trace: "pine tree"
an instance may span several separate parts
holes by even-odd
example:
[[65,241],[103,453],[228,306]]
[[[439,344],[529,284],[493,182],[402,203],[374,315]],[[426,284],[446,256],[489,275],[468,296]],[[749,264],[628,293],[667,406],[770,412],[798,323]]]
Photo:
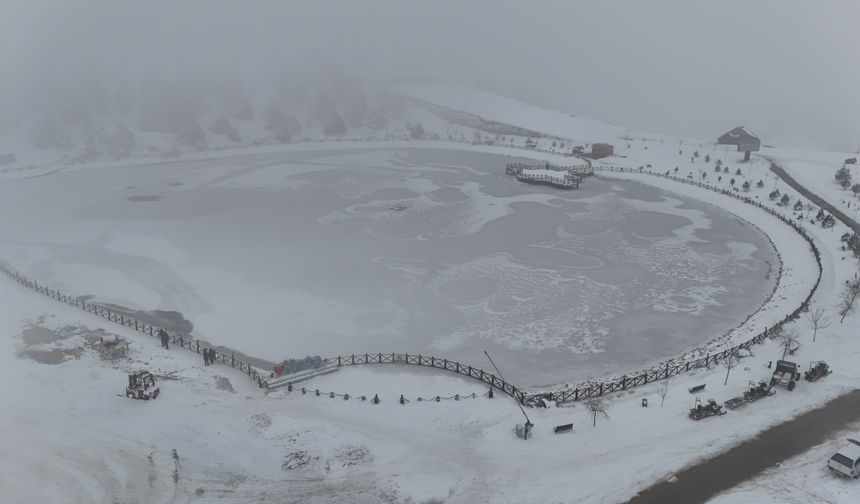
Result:
[[835,173],[835,179],[844,190],[851,186],[852,176],[850,170],[844,165]]

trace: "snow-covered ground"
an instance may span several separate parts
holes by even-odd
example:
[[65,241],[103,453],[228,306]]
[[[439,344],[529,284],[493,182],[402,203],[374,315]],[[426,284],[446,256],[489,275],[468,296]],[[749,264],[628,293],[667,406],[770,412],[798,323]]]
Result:
[[[158,501],[163,502],[286,500],[308,502],[556,502],[619,503],[654,482],[755,435],[762,430],[856,387],[860,352],[860,316],[853,314],[821,331],[812,343],[810,322],[803,317],[788,328],[798,332],[802,346],[793,358],[805,367],[812,360],[827,359],[835,373],[823,379],[720,416],[694,423],[685,417],[694,400],[687,388],[706,383],[706,394],[721,401],[742,393],[749,381],[769,378],[767,363],[783,355],[774,340],[756,347],[727,378],[725,368],[701,369],[671,379],[664,406],[660,407],[659,382],[605,398],[611,419],[598,419],[596,428],[583,405],[528,410],[536,429],[529,443],[515,438],[513,430],[523,417],[510,398],[483,399],[483,388],[454,376],[421,373],[395,367],[345,369],[307,383],[306,387],[352,395],[350,400],[282,391],[265,396],[242,375],[222,366],[204,367],[195,354],[161,350],[156,342],[48,300],[0,278],[0,333],[0,377],[8,385],[0,388],[0,425],[7,441],[0,445],[0,485],[8,502]],[[792,202],[780,210],[789,215],[799,196],[769,174],[764,158],[741,165],[738,154],[709,143],[652,137],[615,145],[619,156],[606,162],[715,181],[727,189],[750,181],[749,194],[777,208],[767,195],[777,186]],[[723,208],[768,234],[782,257],[784,282],[767,304],[730,337],[744,338],[795,308],[817,274],[806,244],[785,225],[755,208],[728,197],[643,174],[623,174],[626,178]],[[842,283],[857,272],[856,261],[840,249],[841,223],[829,230],[810,224],[806,227],[822,252],[823,276],[813,302],[833,316]],[[131,361],[112,366],[99,360],[89,351],[79,351],[85,334],[102,328],[132,339]],[[162,396],[148,404],[121,398],[127,370],[147,367],[161,375]],[[853,502],[852,480],[832,484],[814,471],[808,487],[793,486],[801,502]],[[562,162],[549,154],[475,145],[470,150]],[[767,501],[754,482],[723,498],[733,502]],[[478,399],[421,403],[414,398],[475,392]],[[551,427],[574,421],[574,432],[555,436]],[[380,406],[354,400],[354,396],[380,394]],[[567,139],[587,134],[572,128],[557,133]],[[716,174],[715,159],[728,166],[730,172]],[[499,115],[491,118],[516,124],[517,116]],[[154,250],[175,253],[165,244],[154,241]],[[95,294],[111,295],[108,280]],[[143,246],[133,241],[118,245],[126,250]],[[403,406],[396,402],[401,393],[413,401]],[[318,149],[318,145],[290,147],[299,151]],[[216,167],[230,164],[229,158],[209,163]],[[796,464],[820,458],[816,451]],[[53,331],[25,331],[32,325]],[[649,408],[640,407],[642,397],[650,400]],[[57,225],[58,237],[68,231]]]

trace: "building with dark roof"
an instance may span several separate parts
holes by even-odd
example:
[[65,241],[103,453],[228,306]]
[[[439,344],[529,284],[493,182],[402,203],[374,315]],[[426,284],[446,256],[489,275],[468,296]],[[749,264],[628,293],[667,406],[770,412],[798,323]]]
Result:
[[744,142],[755,142],[760,144],[759,138],[748,130],[743,126],[739,126],[726,133],[719,137],[718,142],[719,144],[730,145],[738,145]]
[[760,151],[761,140],[743,126],[739,126],[720,136],[718,140],[718,144],[729,145],[733,145],[737,146],[737,151],[745,153],[744,161],[748,161],[750,156],[750,151]]
[[614,156],[614,149],[613,145],[604,143],[593,143],[592,146],[590,157],[594,159],[598,159],[606,157]]

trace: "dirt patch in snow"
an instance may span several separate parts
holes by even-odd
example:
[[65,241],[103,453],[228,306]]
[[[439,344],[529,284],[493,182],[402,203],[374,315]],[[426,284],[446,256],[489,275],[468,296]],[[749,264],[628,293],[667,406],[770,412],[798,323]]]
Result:
[[22,332],[21,337],[25,345],[31,346],[51,343],[62,340],[68,337],[56,331],[51,330],[44,327],[34,325],[24,329]]
[[272,424],[272,420],[270,416],[266,413],[259,413],[251,416],[251,420],[256,428],[262,430],[268,429]]
[[56,365],[72,359],[79,359],[82,349],[80,342],[68,341],[72,335],[70,331],[54,330],[38,325],[33,324],[22,330],[21,337],[22,345],[18,348],[17,357],[22,358],[27,358],[42,364]]
[[334,460],[344,467],[360,465],[367,463],[373,460],[372,455],[367,447],[348,445],[337,450],[334,457]]
[[282,465],[282,469],[290,471],[301,470],[306,469],[312,461],[312,459],[308,452],[302,450],[290,453],[286,456]]
[[57,365],[69,360],[78,359],[86,348],[98,350],[100,339],[110,333],[102,329],[92,329],[79,325],[68,325],[53,329],[43,326],[44,317],[26,326],[20,334],[21,343],[18,347],[17,357],[22,358],[27,358],[43,364],[52,365]]

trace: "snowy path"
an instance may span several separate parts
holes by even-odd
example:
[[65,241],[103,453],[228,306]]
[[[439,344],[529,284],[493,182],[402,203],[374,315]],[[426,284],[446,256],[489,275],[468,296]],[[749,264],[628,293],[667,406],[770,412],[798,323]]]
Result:
[[854,390],[835,399],[820,407],[767,430],[756,437],[697,465],[688,468],[676,474],[677,480],[664,481],[640,493],[627,504],[640,504],[678,502],[689,504],[704,503],[714,496],[735,486],[823,442],[853,422],[860,420],[860,390]]

